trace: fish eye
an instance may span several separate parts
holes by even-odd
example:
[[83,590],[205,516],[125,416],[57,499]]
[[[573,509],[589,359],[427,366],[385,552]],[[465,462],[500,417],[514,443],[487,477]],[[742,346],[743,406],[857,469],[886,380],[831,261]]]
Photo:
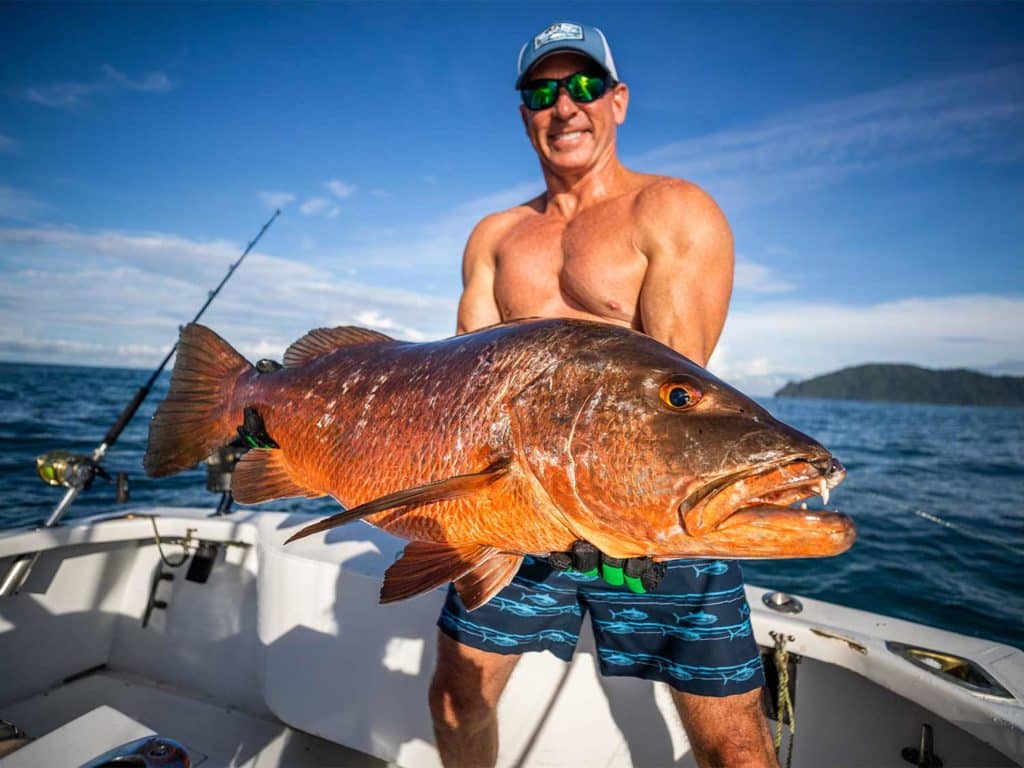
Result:
[[661,400],[672,409],[678,411],[688,409],[697,403],[701,397],[701,392],[694,386],[688,382],[676,381],[670,381],[661,385],[660,392]]

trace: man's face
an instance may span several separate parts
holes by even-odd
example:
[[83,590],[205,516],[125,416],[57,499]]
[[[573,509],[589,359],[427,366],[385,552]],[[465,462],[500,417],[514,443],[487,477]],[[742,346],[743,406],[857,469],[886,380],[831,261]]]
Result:
[[[574,102],[564,88],[560,88],[555,104],[547,109],[532,111],[523,105],[520,109],[526,131],[543,164],[558,172],[582,172],[593,167],[614,148],[617,126],[625,121],[628,102],[628,88],[620,83],[593,102],[582,104]],[[572,53],[554,54],[543,60],[530,71],[527,80],[564,78],[574,73],[593,69],[594,63],[586,57]]]

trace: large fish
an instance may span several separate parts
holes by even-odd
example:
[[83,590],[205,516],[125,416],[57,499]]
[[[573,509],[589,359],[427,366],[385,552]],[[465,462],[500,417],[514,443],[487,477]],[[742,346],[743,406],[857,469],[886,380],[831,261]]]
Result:
[[828,493],[845,475],[842,467],[819,443],[773,418],[765,409],[668,347],[640,333],[612,325],[576,320],[516,321],[428,344],[397,341],[374,331],[349,327],[313,330],[285,351],[283,368],[251,364],[211,330],[194,324],[182,330],[169,393],[153,417],[144,465],[150,476],[163,476],[191,467],[234,437],[247,414],[260,416],[270,447],[251,450],[238,463],[233,480],[233,495],[244,504],[288,497],[331,495],[348,509],[296,532],[292,540],[360,518],[412,542],[387,572],[380,599],[385,602],[405,598],[453,581],[469,608],[481,605],[511,580],[526,554],[545,556],[585,539],[610,556],[770,558],[832,556],[848,549],[856,536],[851,520],[841,513],[788,508],[790,504]]

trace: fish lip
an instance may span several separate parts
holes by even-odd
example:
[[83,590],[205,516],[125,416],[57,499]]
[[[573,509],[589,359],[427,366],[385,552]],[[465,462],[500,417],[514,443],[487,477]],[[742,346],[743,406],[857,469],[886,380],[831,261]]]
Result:
[[[762,551],[744,556],[754,558],[829,557],[841,554],[849,549],[857,540],[857,529],[852,519],[847,515],[837,511],[798,510],[788,507],[755,506],[738,510],[721,524],[715,531],[727,536],[734,536],[749,526],[762,529],[765,522],[776,534],[777,540],[774,552],[761,547]],[[780,520],[784,531],[779,535]],[[761,537],[754,537],[754,541]]]
[[835,488],[845,477],[846,471],[842,464],[830,455],[799,453],[784,456],[772,462],[725,474],[706,483],[683,499],[678,506],[678,518],[683,531],[687,530],[685,519],[687,514],[700,504],[707,504],[714,496],[742,480],[770,473],[788,465],[803,463],[818,469],[817,476],[796,479],[776,489],[770,495],[807,489],[807,493],[791,499],[785,504],[774,505],[759,497],[749,499],[716,525],[715,529],[719,528],[733,515],[742,510],[755,506],[777,506],[781,509],[791,509],[788,505],[817,494],[819,481],[824,479],[828,488]]

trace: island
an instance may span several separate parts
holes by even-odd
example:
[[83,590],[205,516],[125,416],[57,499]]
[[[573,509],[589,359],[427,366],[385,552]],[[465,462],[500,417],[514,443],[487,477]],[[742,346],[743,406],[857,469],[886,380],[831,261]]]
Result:
[[846,368],[799,382],[790,382],[775,393],[775,397],[809,398],[985,406],[1024,407],[1024,377],[1012,376],[993,376],[966,369],[935,370],[906,364],[867,364]]

